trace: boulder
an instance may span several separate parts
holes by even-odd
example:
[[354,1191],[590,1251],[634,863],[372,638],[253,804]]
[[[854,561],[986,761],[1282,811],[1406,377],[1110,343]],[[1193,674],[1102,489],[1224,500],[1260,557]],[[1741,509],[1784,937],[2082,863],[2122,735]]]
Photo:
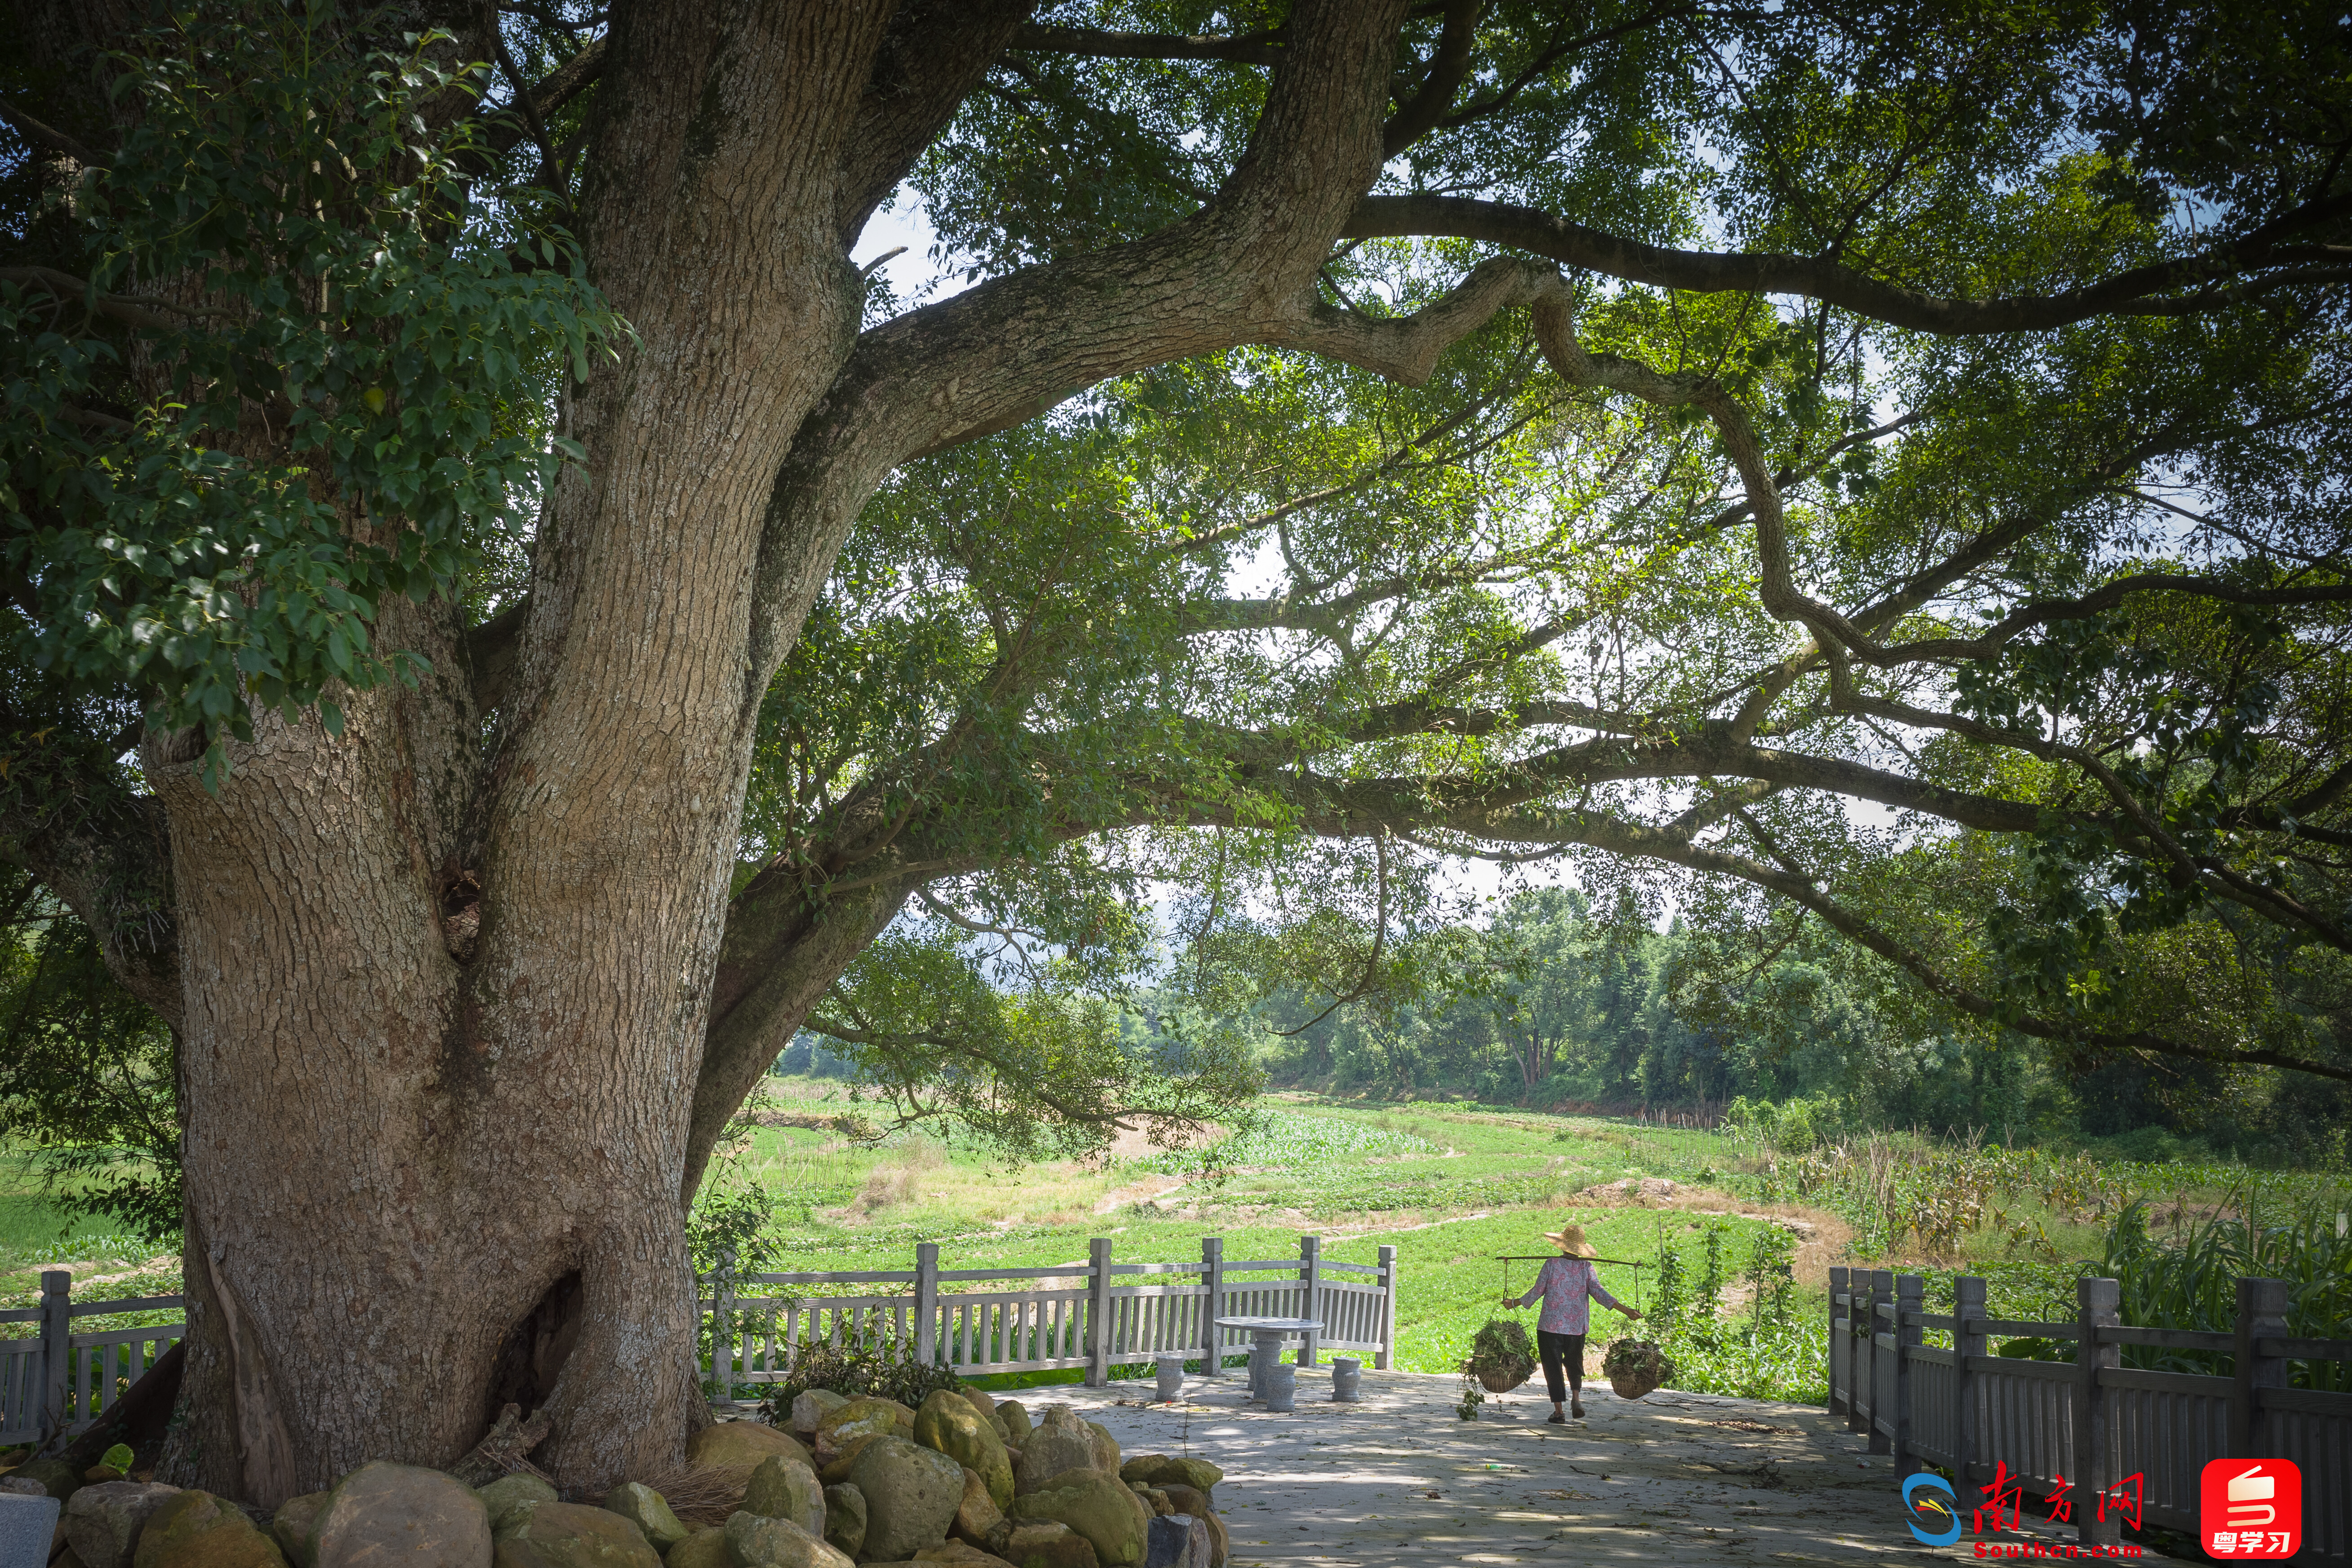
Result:
[[[912,1413],[898,1402],[876,1397],[854,1398],[825,1413],[816,1427],[815,1448],[817,1459],[828,1464],[838,1456],[850,1440],[861,1436],[911,1436]],[[898,1431],[902,1413],[909,1431],[904,1435]]]
[[1019,1568],[1099,1568],[1091,1542],[1056,1521],[1037,1520],[1014,1522],[999,1546],[998,1554]]
[[1229,1534],[1225,1522],[1214,1512],[1196,1516],[1202,1518],[1209,1529],[1212,1536],[1211,1568],[1223,1568],[1227,1559],[1230,1544]]
[[1094,1468],[1097,1453],[1093,1431],[1065,1404],[1047,1406],[1041,1422],[1021,1447],[1022,1459],[1014,1473],[1016,1495],[1040,1490],[1069,1469]]
[[275,1542],[263,1535],[239,1509],[201,1490],[185,1490],[170,1497],[150,1515],[139,1534],[131,1560],[133,1568],[285,1568],[286,1559]]
[[1128,1483],[1156,1517],[1169,1516],[1178,1512],[1164,1491],[1159,1489]]
[[558,1493],[551,1484],[537,1476],[519,1471],[501,1478],[477,1490],[485,1506],[494,1535],[503,1532],[532,1507],[558,1500]]
[[310,1534],[313,1568],[357,1568],[397,1555],[412,1562],[484,1564],[492,1555],[492,1533],[485,1501],[473,1489],[443,1471],[373,1460],[343,1476],[317,1510]]
[[694,1531],[667,1552],[664,1558],[665,1568],[735,1568],[727,1546],[724,1529],[717,1527],[709,1527]]
[[298,1496],[280,1505],[271,1521],[271,1533],[295,1568],[315,1568],[313,1533],[319,1513],[331,1493],[320,1491]]
[[867,1529],[867,1510],[863,1495],[854,1484],[839,1483],[824,1488],[824,1539],[845,1555],[856,1560],[862,1551]]
[[848,1403],[847,1397],[829,1390],[812,1389],[796,1395],[791,1408],[788,1424],[792,1432],[806,1440],[813,1438],[824,1415]]
[[101,1462],[91,1466],[83,1472],[82,1479],[85,1484],[99,1484],[123,1479],[127,1474],[123,1468]]
[[1095,1468],[1115,1476],[1121,1467],[1121,1457],[1118,1443],[1105,1426],[1090,1421],[1084,1424],[1091,1436]]
[[968,1467],[964,1468],[963,1494],[950,1529],[951,1536],[978,1547],[990,1548],[1004,1527],[1004,1514],[988,1486],[977,1473]]
[[726,1547],[734,1568],[855,1568],[854,1561],[788,1520],[739,1511],[730,1516],[724,1529]]
[[1008,1426],[1004,1419],[997,1411],[995,1402],[986,1391],[968,1386],[960,1391],[962,1395],[996,1432],[1001,1442],[1008,1439],[1010,1435]]
[[18,1467],[9,1473],[12,1479],[37,1481],[41,1484],[50,1496],[64,1503],[83,1483],[80,1473],[58,1459],[37,1458]]
[[841,1484],[847,1480],[858,1457],[866,1446],[878,1439],[881,1435],[869,1433],[852,1439],[843,1447],[839,1455],[819,1473],[820,1479],[825,1485]]
[[948,1457],[980,1476],[1000,1510],[1013,1495],[1013,1473],[1002,1438],[990,1422],[980,1415],[968,1400],[946,1390],[935,1390],[926,1400],[914,1420],[914,1440]]
[[861,1492],[867,1509],[867,1531],[862,1554],[867,1561],[902,1561],[922,1547],[940,1543],[958,1510],[964,1490],[963,1468],[945,1456],[897,1436],[879,1436],[858,1455],[847,1479]]
[[1143,1568],[1210,1568],[1211,1535],[1204,1522],[1194,1516],[1178,1514],[1153,1518],[1150,1524]]
[[740,1510],[762,1517],[788,1519],[808,1533],[822,1539],[824,1534],[825,1504],[823,1484],[811,1468],[780,1455],[762,1462],[752,1473]]
[[510,1528],[498,1538],[494,1558],[495,1568],[658,1568],[660,1557],[635,1525],[621,1516],[599,1507],[559,1502],[542,1502],[522,1510]]
[[1128,1568],[1141,1563],[1151,1512],[1126,1482],[1108,1473],[1087,1467],[1064,1472],[1052,1486],[1016,1499],[1008,1513],[1015,1520],[1055,1519],[1088,1540],[1102,1568]]
[[1004,1560],[960,1540],[950,1540],[937,1546],[925,1548],[917,1552],[913,1561],[917,1563],[957,1565],[961,1568],[1013,1568]]
[[686,1458],[689,1468],[737,1466],[746,1470],[771,1457],[780,1454],[799,1458],[814,1469],[817,1461],[810,1449],[786,1432],[756,1421],[739,1420],[714,1424],[694,1433],[687,1443]]
[[995,1403],[995,1413],[1005,1425],[1008,1443],[1016,1446],[1025,1443],[1033,1428],[1024,1405],[1017,1401],[1009,1399]]
[[181,1489],[157,1484],[121,1480],[80,1486],[65,1504],[62,1520],[64,1538],[89,1568],[130,1568],[139,1534],[152,1516]]
[[63,1545],[59,1502],[37,1483],[26,1482],[22,1491],[6,1486],[6,1477],[0,1477],[0,1563],[13,1565],[22,1563],[33,1568],[49,1562],[53,1551],[64,1558],[79,1559],[70,1547]]
[[1161,1455],[1143,1455],[1129,1459],[1118,1468],[1122,1479],[1147,1485],[1163,1485],[1173,1482],[1188,1485],[1206,1495],[1222,1479],[1223,1473],[1220,1468],[1206,1460]]
[[[665,1553],[691,1533],[680,1521],[664,1497],[641,1482],[625,1482],[608,1490],[601,1506],[635,1524],[656,1552]],[[780,1460],[771,1459],[767,1464],[779,1464]]]

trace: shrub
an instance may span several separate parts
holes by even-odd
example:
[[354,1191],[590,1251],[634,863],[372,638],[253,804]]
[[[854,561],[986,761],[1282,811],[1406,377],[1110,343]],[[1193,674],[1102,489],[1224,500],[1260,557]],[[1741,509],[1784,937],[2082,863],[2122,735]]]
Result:
[[842,1345],[814,1345],[800,1351],[787,1381],[774,1385],[762,1400],[764,1413],[772,1425],[786,1425],[793,1401],[803,1393],[820,1388],[848,1397],[883,1397],[917,1409],[933,1391],[961,1389],[962,1380],[943,1362],[924,1363],[917,1358],[912,1342],[885,1329]]

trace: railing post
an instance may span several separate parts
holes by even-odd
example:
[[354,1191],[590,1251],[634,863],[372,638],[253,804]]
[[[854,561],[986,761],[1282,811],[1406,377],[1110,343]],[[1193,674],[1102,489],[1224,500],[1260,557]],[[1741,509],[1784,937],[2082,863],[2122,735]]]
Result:
[[1862,1412],[1870,1402],[1870,1371],[1877,1365],[1877,1352],[1870,1351],[1870,1269],[1854,1269],[1846,1279],[1846,1426],[1856,1432],[1870,1432],[1870,1418]]
[[42,1272],[41,1321],[43,1378],[37,1444],[47,1444],[60,1436],[68,1427],[67,1403],[70,1362],[70,1297],[72,1276],[69,1271],[55,1270]]
[[1207,1292],[1204,1298],[1201,1326],[1203,1346],[1202,1376],[1213,1378],[1222,1373],[1222,1331],[1216,1327],[1215,1320],[1223,1314],[1223,1282],[1222,1237],[1207,1237],[1202,1240],[1202,1281]]
[[916,1249],[915,1310],[916,1313],[916,1353],[919,1363],[925,1366],[931,1365],[937,1357],[939,1246],[932,1243],[919,1243]]
[[[1304,1298],[1301,1317],[1311,1320],[1319,1318],[1319,1236],[1305,1235],[1300,1237],[1300,1275]],[[1297,1360],[1297,1365],[1308,1367],[1316,1365],[1319,1333],[1314,1330],[1305,1333]]]
[[1398,1275],[1395,1246],[1382,1244],[1378,1253],[1381,1290],[1380,1310],[1381,1329],[1374,1363],[1376,1370],[1388,1371],[1391,1366]]
[[734,1334],[732,1274],[716,1269],[711,1278],[711,1392],[709,1401],[714,1405],[733,1403],[737,1356]]
[[1867,1426],[1869,1454],[1877,1455],[1892,1453],[1891,1433],[1880,1429],[1881,1416],[1885,1414],[1893,1394],[1890,1381],[1880,1376],[1885,1365],[1879,1355],[1877,1342],[1882,1308],[1891,1308],[1895,1300],[1893,1271],[1874,1269],[1871,1274],[1871,1294],[1864,1342],[1865,1358],[1870,1369],[1870,1396]]
[[1925,1310],[1923,1277],[1904,1275],[1897,1277],[1895,1296],[1895,1386],[1892,1418],[1892,1449],[1897,1480],[1924,1467],[1912,1454],[1911,1349],[1923,1343],[1923,1328],[1915,1319]]
[[[1829,1309],[1830,1319],[1827,1414],[1833,1417],[1840,1413],[1842,1363],[1850,1369],[1851,1356],[1850,1301],[1842,1314],[1840,1298],[1848,1292],[1849,1268],[1836,1265],[1829,1269]],[[1851,1405],[1851,1371],[1846,1372],[1844,1397],[1850,1413]],[[1841,1335],[1847,1342],[1841,1345]]]
[[2099,1383],[2099,1373],[2119,1366],[2119,1346],[2099,1342],[2098,1329],[2119,1324],[2119,1281],[2111,1279],[2078,1278],[2077,1361],[2079,1376],[2074,1405],[2074,1497],[2078,1540],[2084,1545],[2112,1545],[2120,1541],[2120,1514],[2100,1507],[2100,1500],[2110,1482],[2110,1406],[2107,1390]]
[[1955,1420],[1953,1470],[1955,1482],[1963,1489],[1969,1483],[1980,1436],[1975,1373],[1970,1368],[1970,1358],[1985,1354],[1985,1334],[1969,1329],[1971,1320],[1980,1321],[1986,1317],[1987,1284],[1983,1278],[1957,1277],[1954,1289]]
[[2237,1281],[2234,1359],[2234,1385],[2230,1409],[2230,1458],[2270,1458],[2268,1423],[2259,1405],[2262,1389],[2286,1387],[2289,1369],[2285,1359],[2259,1356],[2254,1347],[2263,1339],[2286,1337],[2287,1284],[2281,1279],[2241,1279]]
[[1085,1385],[1097,1388],[1107,1386],[1111,1349],[1110,1319],[1113,1242],[1109,1237],[1090,1238],[1089,1259],[1091,1271],[1086,1344],[1088,1362]]

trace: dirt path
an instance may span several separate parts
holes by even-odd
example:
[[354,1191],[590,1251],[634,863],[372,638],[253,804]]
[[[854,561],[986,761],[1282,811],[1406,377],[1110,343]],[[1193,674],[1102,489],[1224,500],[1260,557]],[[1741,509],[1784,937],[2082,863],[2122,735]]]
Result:
[[1239,1405],[1245,1374],[1234,1368],[1219,1381],[1188,1380],[1188,1405],[1153,1406],[1149,1384],[1034,1390],[1031,1409],[1062,1397],[1109,1428],[1127,1453],[1188,1452],[1221,1465],[1227,1478],[1215,1490],[1233,1538],[1231,1566],[1496,1563],[1549,1561],[1780,1568],[1789,1565],[1969,1557],[1969,1543],[1941,1551],[1919,1547],[1904,1524],[1889,1459],[1867,1458],[1864,1440],[1818,1409],[1663,1391],[1636,1405],[1587,1384],[1588,1420],[1552,1427],[1539,1382],[1486,1405],[1475,1424],[1455,1418],[1455,1377],[1364,1371],[1362,1404],[1332,1404],[1327,1374],[1303,1368],[1297,1411],[1282,1416]]

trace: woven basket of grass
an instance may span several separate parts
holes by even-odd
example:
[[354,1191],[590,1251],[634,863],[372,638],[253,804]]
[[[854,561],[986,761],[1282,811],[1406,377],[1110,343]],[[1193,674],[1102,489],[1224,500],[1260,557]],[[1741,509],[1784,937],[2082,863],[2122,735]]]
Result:
[[1611,1343],[1604,1357],[1603,1370],[1618,1397],[1638,1401],[1674,1377],[1675,1366],[1654,1342],[1626,1338]]
[[1514,1390],[1528,1382],[1538,1363],[1524,1326],[1513,1320],[1490,1320],[1474,1337],[1471,1356],[1461,1364],[1464,1373],[1475,1378],[1489,1392],[1499,1394]]

